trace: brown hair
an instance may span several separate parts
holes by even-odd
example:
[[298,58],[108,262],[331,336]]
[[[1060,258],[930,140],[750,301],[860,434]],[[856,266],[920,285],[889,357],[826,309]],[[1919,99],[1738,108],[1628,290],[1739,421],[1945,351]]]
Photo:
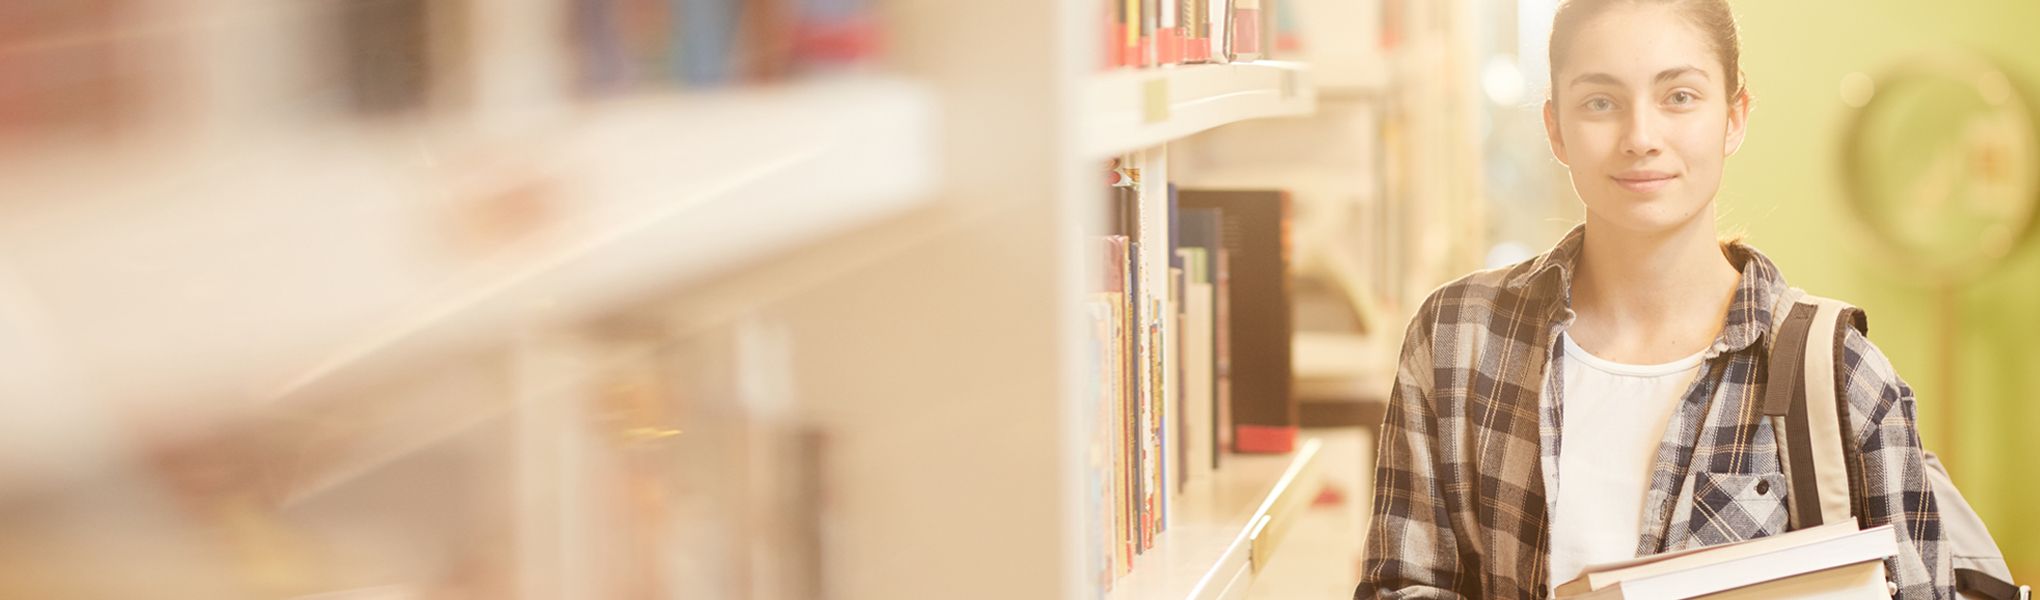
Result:
[[1739,66],[1740,45],[1738,27],[1727,0],[1564,0],[1556,10],[1549,45],[1549,61],[1554,96],[1561,59],[1581,26],[1616,3],[1635,5],[1661,5],[1671,7],[1687,18],[1709,40],[1722,64],[1726,90],[1731,98],[1743,92],[1743,75]]

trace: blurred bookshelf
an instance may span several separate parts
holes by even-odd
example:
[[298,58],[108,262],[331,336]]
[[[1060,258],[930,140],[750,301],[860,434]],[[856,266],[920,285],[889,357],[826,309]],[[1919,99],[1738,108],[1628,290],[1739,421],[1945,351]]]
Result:
[[[60,59],[84,64],[85,87],[0,87],[0,329],[0,397],[62,401],[12,407],[0,434],[17,434],[24,459],[0,463],[0,493],[21,507],[0,539],[0,597],[379,598],[1238,598],[1283,550],[1284,533],[1322,480],[1319,442],[1299,430],[1287,387],[1241,387],[1232,404],[1279,415],[1236,438],[1218,395],[1220,223],[1257,229],[1236,236],[1277,267],[1232,266],[1227,276],[1285,287],[1289,269],[1315,266],[1306,222],[1257,220],[1292,202],[1306,214],[1317,191],[1365,187],[1379,232],[1410,216],[1383,206],[1436,199],[1393,185],[1442,163],[1387,160],[1436,124],[1396,118],[1421,112],[1422,98],[1340,124],[1349,141],[1375,143],[1358,184],[1317,173],[1271,181],[1238,154],[1264,149],[1239,132],[1322,122],[1327,94],[1393,99],[1406,57],[1369,42],[1312,53],[1309,31],[1382,31],[1441,18],[1367,1],[1318,17],[1307,1],[618,0],[215,2],[92,1],[30,15],[24,44],[0,42],[0,74]],[[1347,282],[1388,314],[1427,277],[1369,264]],[[1361,242],[1366,260],[1391,262],[1426,251],[1429,234]],[[1339,371],[1343,357],[1300,356],[1240,373]],[[1245,341],[1240,357],[1293,353],[1286,324],[1278,341]],[[1264,303],[1235,309],[1288,322],[1288,308]],[[94,578],[116,554],[146,567]],[[1113,235],[1126,245],[1116,262],[1098,250]],[[1114,268],[1127,288],[1099,289]]]

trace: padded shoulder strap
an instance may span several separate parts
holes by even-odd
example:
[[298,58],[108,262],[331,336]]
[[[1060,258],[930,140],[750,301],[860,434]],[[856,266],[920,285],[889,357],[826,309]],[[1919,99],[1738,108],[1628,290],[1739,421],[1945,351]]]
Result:
[[1860,311],[1840,301],[1805,294],[1792,303],[1775,331],[1768,369],[1764,413],[1772,419],[1789,485],[1788,510],[1793,530],[1855,518],[1849,457],[1853,450],[1843,397],[1839,396],[1835,374],[1841,320],[1848,317],[1860,329],[1864,324]]

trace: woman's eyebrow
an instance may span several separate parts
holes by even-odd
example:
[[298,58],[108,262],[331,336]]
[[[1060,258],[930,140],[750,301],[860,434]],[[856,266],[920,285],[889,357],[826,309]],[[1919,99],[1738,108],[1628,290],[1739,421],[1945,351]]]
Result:
[[1620,80],[1610,74],[1602,73],[1588,73],[1575,78],[1569,85],[1575,87],[1579,85],[1589,83],[1610,85],[1617,86],[1621,85]]
[[1655,83],[1664,83],[1689,74],[1696,74],[1700,76],[1704,79],[1708,79],[1709,75],[1706,71],[1697,67],[1688,65],[1689,66],[1676,67],[1659,72],[1654,78]]
[[[1704,79],[1710,76],[1704,69],[1689,65],[1662,70],[1653,77],[1653,83],[1660,84],[1691,74],[1697,74]],[[1598,72],[1583,74],[1573,80],[1569,85],[1574,86],[1591,83],[1620,86],[1622,82],[1613,75]]]

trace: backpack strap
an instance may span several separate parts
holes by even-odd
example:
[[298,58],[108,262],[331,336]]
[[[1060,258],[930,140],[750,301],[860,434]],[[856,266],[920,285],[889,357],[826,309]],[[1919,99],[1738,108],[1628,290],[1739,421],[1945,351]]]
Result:
[[[1791,529],[1795,530],[1861,516],[1854,490],[1862,488],[1863,482],[1849,431],[1847,398],[1836,385],[1836,363],[1844,333],[1842,319],[1867,335],[1867,320],[1861,310],[1840,301],[1802,294],[1774,323],[1763,410],[1771,418],[1788,481],[1788,510]],[[1924,453],[1927,475],[1943,513],[1943,531],[1950,535],[1947,551],[1958,554],[1966,543],[1988,551],[1988,556],[1955,556],[1954,585],[1961,599],[2032,600],[2031,587],[2012,584],[1995,544],[1931,453]]]
[[1844,332],[1839,325],[1845,315],[1852,317],[1852,325],[1862,327],[1861,313],[1843,302],[1805,294],[1793,303],[1776,330],[1768,370],[1763,412],[1772,420],[1789,486],[1788,509],[1791,530],[1854,519],[1860,512],[1855,505],[1852,480],[1860,477],[1852,468],[1849,424],[1835,380],[1838,341]]

